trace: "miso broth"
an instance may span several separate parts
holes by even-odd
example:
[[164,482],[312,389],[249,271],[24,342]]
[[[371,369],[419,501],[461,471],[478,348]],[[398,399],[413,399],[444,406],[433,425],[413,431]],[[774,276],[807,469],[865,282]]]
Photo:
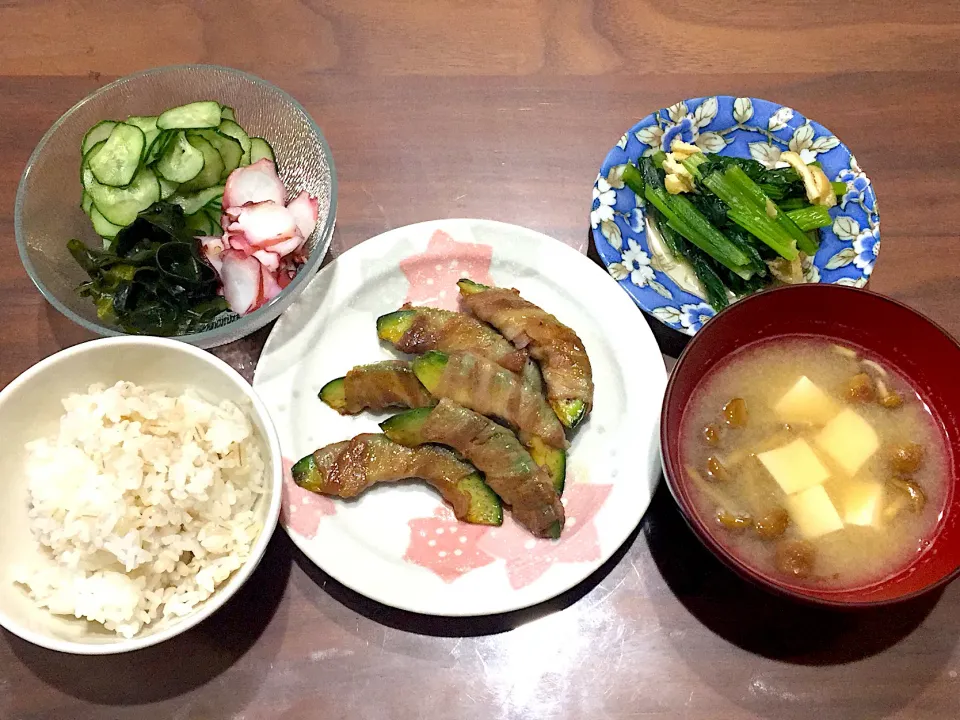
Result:
[[702,380],[683,415],[681,445],[684,470],[697,511],[720,544],[763,573],[808,586],[850,588],[881,580],[905,566],[928,546],[947,499],[946,447],[936,422],[909,383],[890,368],[859,349],[819,337],[798,336],[748,345]]

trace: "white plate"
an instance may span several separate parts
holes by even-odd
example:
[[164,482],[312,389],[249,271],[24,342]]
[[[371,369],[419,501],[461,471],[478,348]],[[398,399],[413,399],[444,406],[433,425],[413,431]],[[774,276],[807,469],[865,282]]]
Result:
[[457,279],[466,276],[482,283],[513,287],[573,328],[582,339],[591,361],[596,389],[594,411],[572,437],[564,498],[568,522],[559,541],[536,540],[513,522],[507,511],[501,529],[458,523],[432,490],[415,483],[379,485],[351,502],[317,496],[297,488],[287,472],[281,522],[296,544],[317,566],[348,587],[384,604],[419,613],[453,616],[494,614],[527,607],[550,599],[582,581],[609,558],[637,526],[647,507],[660,473],[658,438],[659,412],[667,378],[661,354],[641,313],[605,271],[579,253],[551,238],[522,227],[482,220],[441,220],[395,229],[354,247],[322,270],[273,328],[257,367],[253,385],[275,421],[287,465],[323,445],[377,429],[385,414],[342,417],[316,398],[322,385],[357,365],[397,356],[377,339],[374,320],[408,302],[457,309]]

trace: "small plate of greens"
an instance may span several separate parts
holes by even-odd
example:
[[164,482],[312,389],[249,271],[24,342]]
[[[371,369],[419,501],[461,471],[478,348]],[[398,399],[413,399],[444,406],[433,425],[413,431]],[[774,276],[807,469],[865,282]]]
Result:
[[873,187],[848,148],[827,129],[789,108],[769,101],[743,97],[715,96],[686,100],[647,116],[624,134],[608,154],[595,181],[590,217],[594,244],[607,269],[642,309],[673,329],[692,335],[713,315],[741,297],[775,285],[818,282],[864,287],[872,272],[880,246],[879,217]]

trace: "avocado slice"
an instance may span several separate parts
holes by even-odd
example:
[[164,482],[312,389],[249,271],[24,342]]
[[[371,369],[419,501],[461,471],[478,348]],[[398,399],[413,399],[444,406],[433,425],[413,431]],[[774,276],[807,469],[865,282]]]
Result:
[[489,287],[465,278],[461,278],[457,283],[462,295],[469,295],[476,294],[488,289]]
[[504,502],[512,506],[514,518],[535,535],[541,537],[558,537],[563,527],[563,509],[552,482],[548,483],[546,475],[511,431],[480,414],[443,398],[435,408],[421,408],[401,413],[380,423],[381,428],[390,440],[403,445],[434,443],[450,446],[483,473],[485,482]]
[[395,415],[380,423],[381,428],[388,438],[400,444],[410,447],[423,444],[423,436],[422,431],[424,424],[432,411],[432,407],[414,409]]
[[427,390],[431,392],[439,385],[442,376],[448,362],[449,356],[445,353],[438,351],[428,351],[418,358],[412,361],[411,365],[414,373]]
[[500,499],[484,481],[479,473],[474,473],[462,479],[457,483],[457,488],[470,496],[470,504],[465,517],[466,521],[475,524],[498,526],[502,525],[503,515],[502,504]]
[[416,310],[398,310],[379,317],[376,322],[377,332],[379,338],[394,344],[399,342],[405,333],[409,330],[413,323],[416,316]]
[[312,454],[304,457],[294,464],[291,471],[295,483],[300,487],[315,492],[319,492],[319,488],[322,481],[317,465]]
[[[582,399],[562,399],[549,402],[551,406],[561,423],[567,428],[574,428],[582,421],[586,414],[586,406]],[[457,283],[462,295],[468,296],[480,293],[491,288],[468,279],[462,278]]]
[[585,405],[582,399],[562,399],[549,402],[551,406],[561,423],[567,428],[574,428],[582,421],[585,416]]
[[344,383],[345,378],[341,377],[330,381],[322,387],[318,395],[319,399],[330,407],[338,412],[343,413],[346,406],[345,388]]
[[558,495],[562,495],[565,483],[566,467],[566,450],[549,447],[538,437],[534,436],[530,440],[527,448],[535,463],[546,471],[553,481],[553,485]]

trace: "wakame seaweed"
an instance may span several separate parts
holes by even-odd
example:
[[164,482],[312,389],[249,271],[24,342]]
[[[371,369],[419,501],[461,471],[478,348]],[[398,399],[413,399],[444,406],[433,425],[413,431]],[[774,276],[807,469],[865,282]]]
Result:
[[120,231],[108,249],[89,248],[76,238],[67,242],[68,250],[91,279],[78,287],[79,294],[94,299],[99,319],[115,323],[127,333],[168,336],[190,332],[210,321],[226,309],[226,303],[218,294],[218,279],[215,271],[202,257],[192,230],[187,227],[182,209],[175,204],[158,203],[140,214],[134,222]]

